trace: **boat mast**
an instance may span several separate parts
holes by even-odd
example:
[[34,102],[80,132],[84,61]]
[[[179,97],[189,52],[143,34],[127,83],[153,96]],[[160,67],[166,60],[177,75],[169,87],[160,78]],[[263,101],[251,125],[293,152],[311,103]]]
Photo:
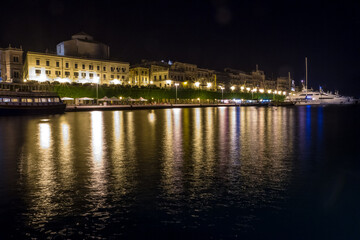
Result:
[[305,62],[306,74],[305,85],[306,95],[307,93],[308,76],[307,63],[307,57],[305,57]]

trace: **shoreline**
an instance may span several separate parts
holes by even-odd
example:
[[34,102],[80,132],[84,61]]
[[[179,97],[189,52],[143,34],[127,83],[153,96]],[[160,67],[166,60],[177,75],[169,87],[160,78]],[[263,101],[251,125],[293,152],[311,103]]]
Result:
[[[74,106],[76,105],[67,106],[65,110],[65,112],[70,112],[93,111],[104,111],[125,110],[147,110],[158,109],[181,108],[195,108],[199,107],[203,108],[208,107],[260,107],[268,107],[273,105],[265,104],[235,104],[231,103],[233,104],[168,104],[146,105],[109,105],[105,106],[101,105],[82,105]],[[294,106],[292,105],[283,105],[286,106]]]

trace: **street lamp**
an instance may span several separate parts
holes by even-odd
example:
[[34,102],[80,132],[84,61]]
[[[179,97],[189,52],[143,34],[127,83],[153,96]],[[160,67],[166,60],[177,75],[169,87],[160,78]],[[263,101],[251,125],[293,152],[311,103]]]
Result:
[[223,101],[223,93],[224,87],[220,87],[222,91],[222,103]]
[[177,103],[177,87],[180,85],[177,83],[175,83],[176,91],[176,96],[175,103]]

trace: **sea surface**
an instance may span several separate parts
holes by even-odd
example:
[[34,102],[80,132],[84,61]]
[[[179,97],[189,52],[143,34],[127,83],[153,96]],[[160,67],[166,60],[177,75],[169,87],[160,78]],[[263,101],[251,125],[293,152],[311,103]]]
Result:
[[296,107],[233,107],[115,111],[76,112],[50,116],[30,116],[0,117],[0,239],[218,239],[360,239],[360,106],[322,107]]

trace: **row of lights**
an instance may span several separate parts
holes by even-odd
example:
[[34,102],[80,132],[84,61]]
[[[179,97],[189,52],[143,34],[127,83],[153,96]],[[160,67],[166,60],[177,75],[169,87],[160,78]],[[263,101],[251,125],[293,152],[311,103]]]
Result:
[[[247,90],[245,91],[251,92],[255,92],[260,91],[258,92],[263,93],[266,91],[263,89],[259,89],[255,88],[251,89],[250,87],[244,88],[246,87],[242,86],[240,88],[241,91]],[[286,91],[274,90],[269,90],[271,89],[267,90],[267,93],[272,94],[270,93],[281,95],[286,95],[287,93]],[[231,86],[230,88],[233,92],[235,90],[235,86]],[[222,90],[226,89],[224,87],[220,87],[221,91]]]

